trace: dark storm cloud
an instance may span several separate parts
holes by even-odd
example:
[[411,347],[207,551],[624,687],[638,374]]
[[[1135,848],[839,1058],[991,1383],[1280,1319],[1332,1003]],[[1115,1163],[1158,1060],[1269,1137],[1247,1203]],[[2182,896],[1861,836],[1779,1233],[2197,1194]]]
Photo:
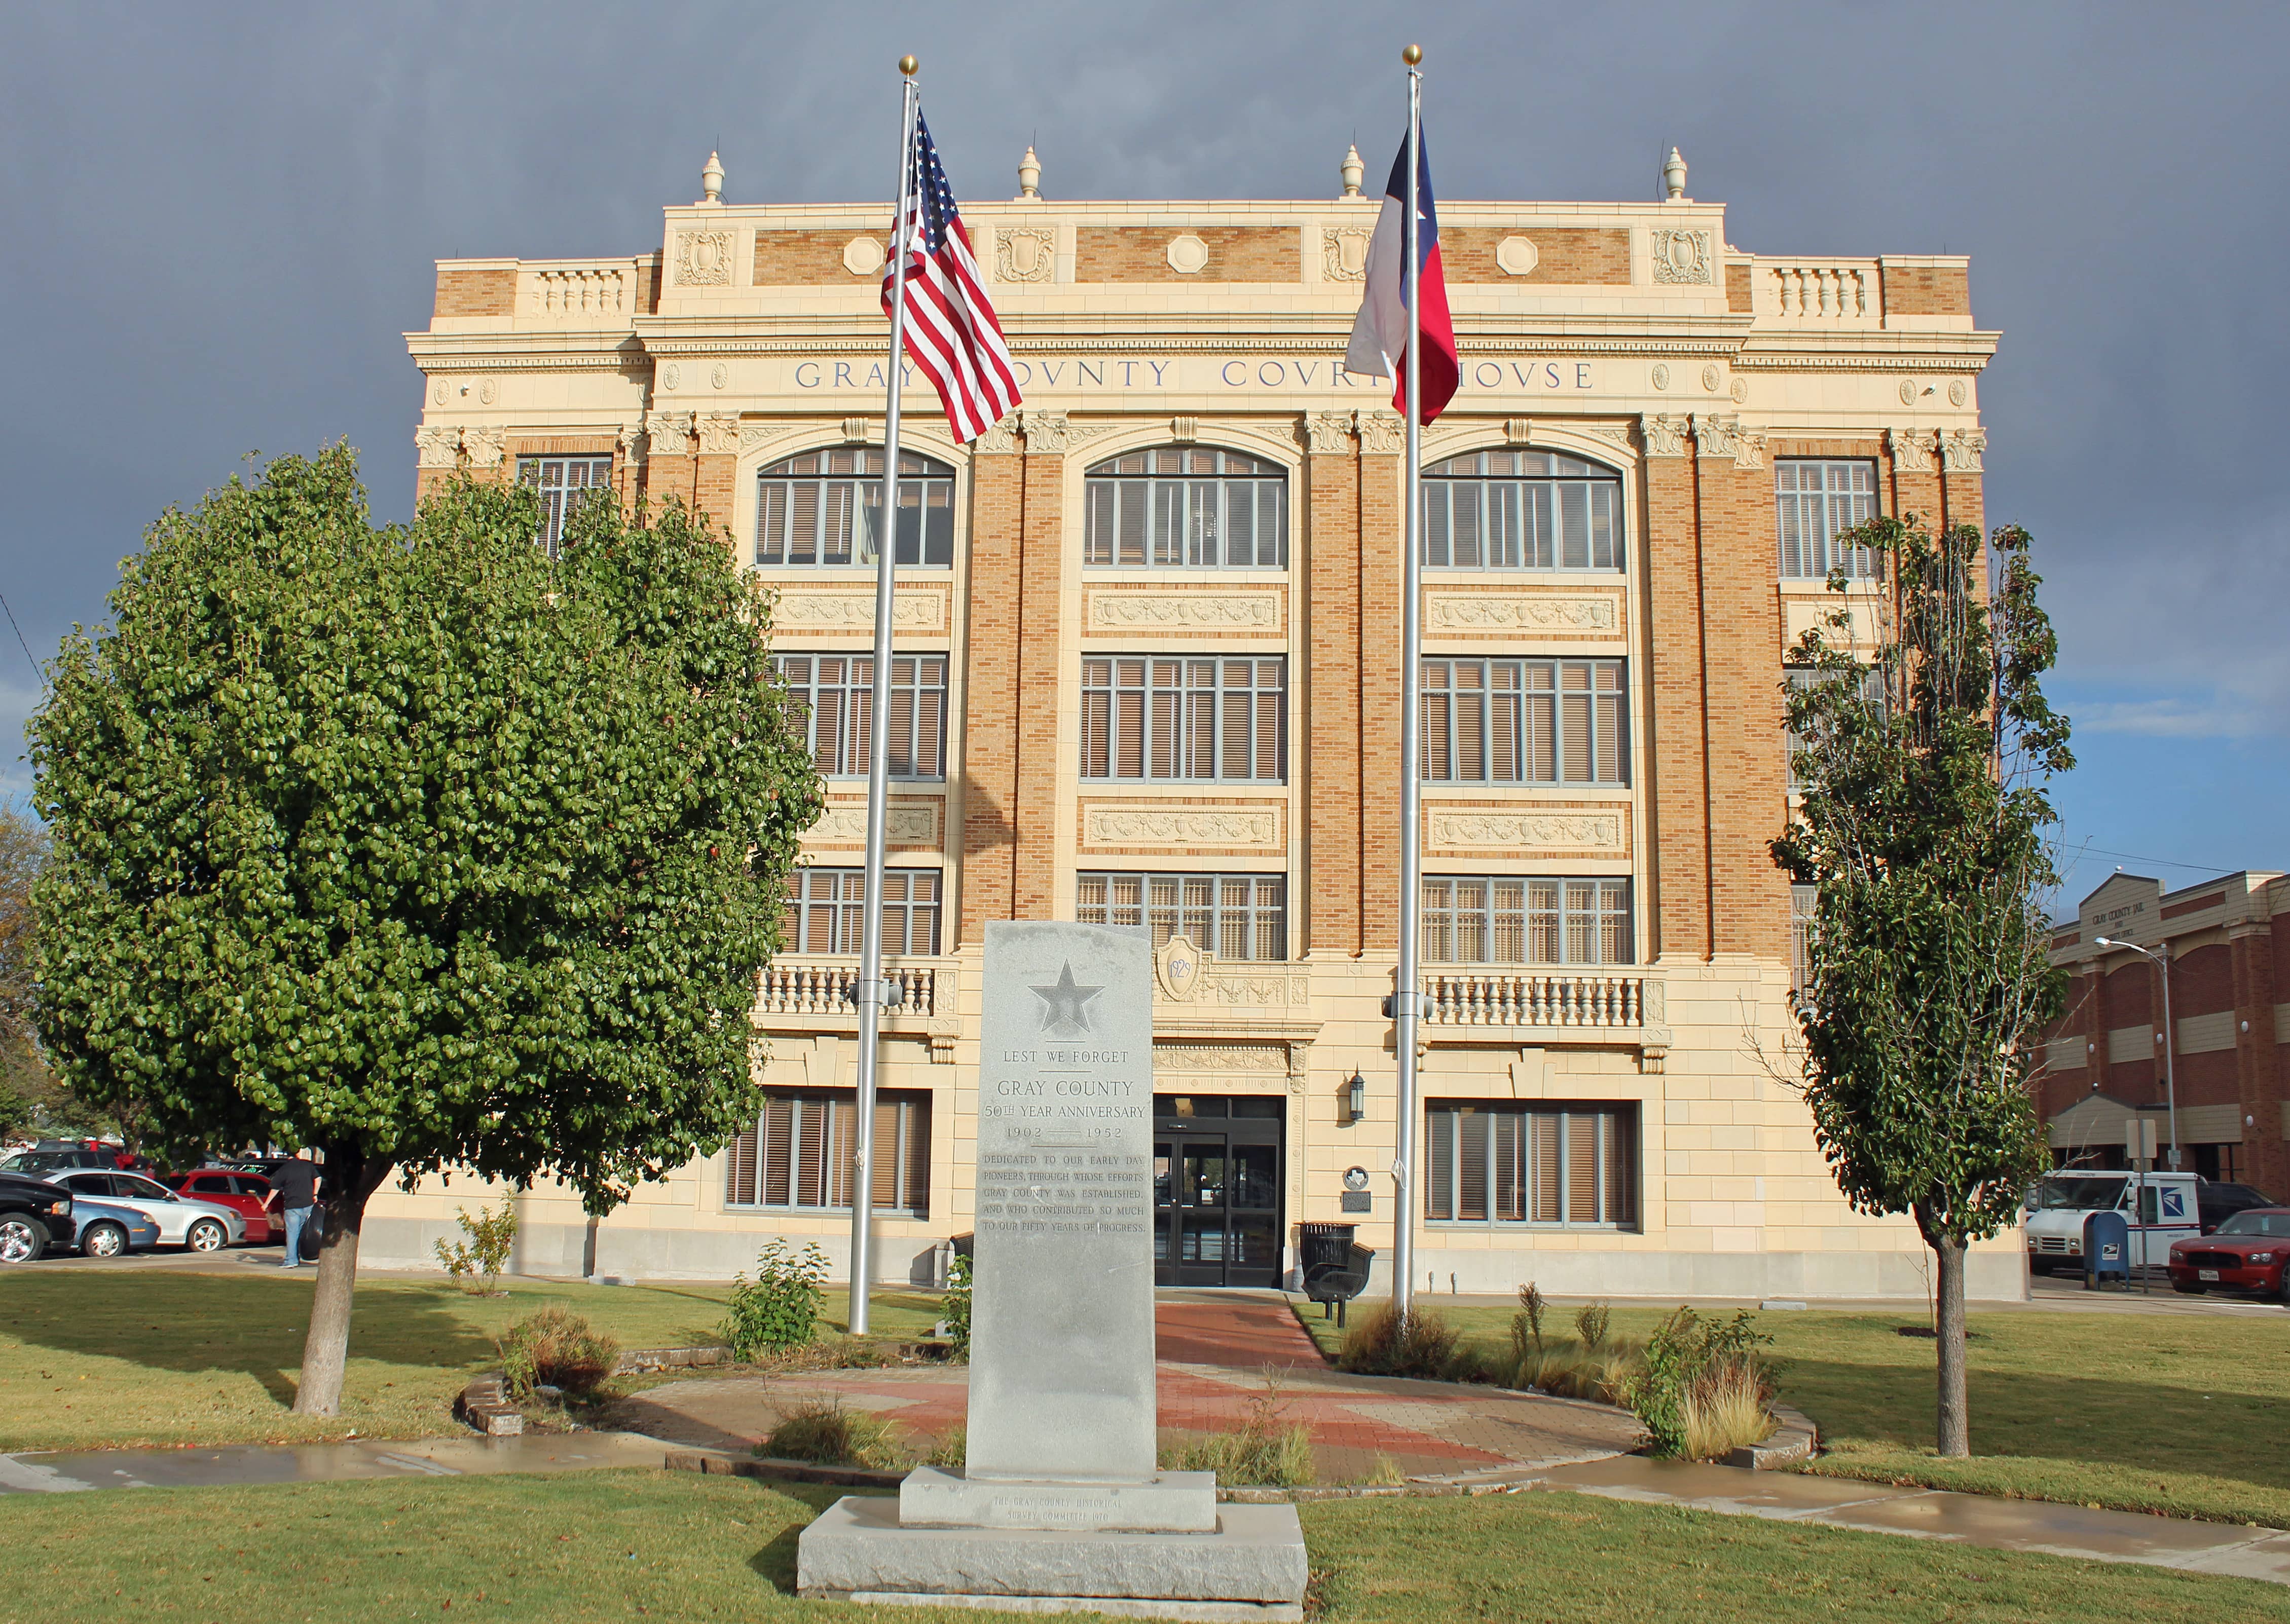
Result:
[[[1696,197],[1726,201],[1735,244],[1774,253],[1969,252],[1976,316],[2006,336],[1983,386],[1990,514],[2037,532],[2089,764],[2062,792],[2072,836],[2208,861],[2279,861],[2278,817],[2199,812],[2168,788],[2237,760],[2277,775],[2290,723],[2290,545],[2270,387],[2285,358],[2274,292],[2290,242],[2279,201],[2286,119],[2276,85],[2290,31],[2279,7],[2126,8],[2087,6],[1398,7],[1225,5],[974,7],[12,8],[0,23],[0,198],[16,337],[0,453],[10,483],[0,586],[43,657],[70,621],[98,620],[116,563],[156,512],[226,477],[244,452],[303,451],[345,434],[362,448],[380,515],[407,512],[418,383],[398,334],[426,323],[434,257],[637,252],[658,242],[660,204],[693,199],[707,150],[721,148],[733,201],[870,198],[888,191],[896,52],[920,53],[932,122],[960,196],[1005,197],[1029,140],[1053,196],[1280,196],[1328,193],[1348,140],[1379,173],[1401,128],[1396,51],[1409,29],[1427,46],[1430,130],[1446,197],[1650,198],[1667,146],[1684,148]],[[23,656],[0,625],[0,726],[12,740],[36,691]]]

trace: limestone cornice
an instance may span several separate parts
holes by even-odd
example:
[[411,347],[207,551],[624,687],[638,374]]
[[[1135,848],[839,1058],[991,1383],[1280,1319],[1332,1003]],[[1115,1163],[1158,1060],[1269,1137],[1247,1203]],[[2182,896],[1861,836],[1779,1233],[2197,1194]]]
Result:
[[1736,370],[1750,371],[1980,372],[1993,356],[2003,335],[1998,331],[1950,333],[1924,332],[1857,332],[1851,334],[1795,333],[1766,330],[1755,332],[1733,360]]
[[552,332],[434,334],[421,332],[404,333],[409,353],[424,372],[490,371],[599,369],[645,369],[651,362],[640,343],[624,329],[605,332],[572,333]]

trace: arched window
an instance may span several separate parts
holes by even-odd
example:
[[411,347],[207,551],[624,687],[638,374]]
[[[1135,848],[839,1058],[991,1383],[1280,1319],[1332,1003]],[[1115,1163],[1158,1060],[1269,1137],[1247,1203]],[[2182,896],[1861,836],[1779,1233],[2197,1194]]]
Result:
[[1099,463],[1086,474],[1085,564],[1108,566],[1285,568],[1287,561],[1286,476],[1276,464],[1241,453],[1211,448],[1178,446],[1130,452]]
[[1426,468],[1422,475],[1422,562],[1426,567],[1467,570],[1620,570],[1625,562],[1620,475],[1611,468],[1554,452],[1494,449],[1460,455]]
[[[876,561],[885,466],[880,448],[837,447],[789,458],[760,470],[754,564],[758,567],[841,567],[870,564]],[[914,453],[901,452],[896,563],[950,568],[953,550],[953,468]]]

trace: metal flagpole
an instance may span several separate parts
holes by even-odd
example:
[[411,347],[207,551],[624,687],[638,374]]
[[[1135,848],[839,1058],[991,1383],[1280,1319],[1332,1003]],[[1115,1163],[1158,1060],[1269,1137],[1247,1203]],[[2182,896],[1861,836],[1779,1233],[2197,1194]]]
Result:
[[1422,1011],[1419,974],[1421,877],[1420,836],[1421,724],[1419,686],[1421,659],[1420,587],[1421,319],[1420,176],[1421,47],[1411,44],[1402,54],[1408,67],[1409,109],[1403,267],[1405,302],[1409,325],[1405,351],[1405,447],[1403,596],[1400,896],[1398,953],[1394,1002],[1397,1071],[1395,1237],[1393,1248],[1393,1304],[1403,1314],[1411,1306],[1414,1248],[1418,1028]]
[[860,1014],[857,1093],[853,1140],[848,1331],[853,1336],[868,1333],[872,1268],[871,1203],[881,1012],[885,997],[882,962],[884,863],[885,848],[892,656],[901,428],[901,391],[909,203],[917,180],[914,172],[914,134],[917,105],[915,57],[902,57],[903,98],[898,192],[892,244],[893,298],[886,392],[883,518],[875,540],[877,556],[871,698],[861,965],[856,994]]

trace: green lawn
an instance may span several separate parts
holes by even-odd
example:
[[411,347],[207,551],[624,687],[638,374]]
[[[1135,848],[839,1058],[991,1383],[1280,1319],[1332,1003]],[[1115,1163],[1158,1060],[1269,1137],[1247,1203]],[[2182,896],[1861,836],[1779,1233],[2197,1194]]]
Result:
[[[1827,1452],[1808,1469],[1820,1473],[2284,1527],[2290,1521],[2290,1316],[2157,1316],[2002,1310],[1972,1315],[1968,1362],[1974,1460],[1945,1462],[1934,1456],[1934,1343],[1899,1335],[1898,1327],[1925,1323],[1919,1305],[1893,1315],[1793,1310],[1757,1316],[1782,1365],[1779,1395],[1818,1422]],[[1507,1344],[1510,1309],[1479,1307],[1441,1310],[1481,1345]],[[1631,1307],[1613,1310],[1614,1332],[1643,1339],[1661,1311]],[[1303,1322],[1331,1349],[1333,1333],[1311,1310]],[[1546,1326],[1571,1330],[1572,1307],[1555,1311]]]
[[[630,1348],[713,1344],[726,1288],[698,1285],[610,1286],[506,1280],[503,1297],[470,1297],[441,1282],[372,1279],[358,1285],[341,1415],[323,1420],[291,1416],[314,1271],[288,1275],[132,1270],[40,1270],[35,1268],[0,1274],[0,1451],[338,1438],[353,1430],[364,1436],[418,1436],[452,1430],[451,1401],[471,1374],[495,1364],[494,1336],[548,1302],[563,1302]],[[935,1299],[915,1293],[880,1293],[874,1300],[874,1332],[892,1338],[925,1332],[937,1316]],[[831,1296],[826,1305],[839,1331],[842,1303]]]
[[[791,1595],[799,1530],[838,1492],[778,1489],[742,1479],[634,1471],[22,1497],[9,1500],[9,1539],[0,1542],[0,1616],[24,1624],[78,1624],[86,1618],[293,1619],[320,1624],[427,1616],[570,1624],[605,1619],[849,1620],[847,1604],[800,1602]],[[1806,1620],[2097,1624],[2134,1617],[2156,1624],[2230,1620],[2290,1622],[2290,1588],[1546,1493],[1462,1500],[1354,1501],[1301,1508],[1317,1577],[1317,1615],[1335,1624],[1651,1618],[1675,1624],[1780,1616]],[[970,1624],[992,1615],[964,1611],[869,1608],[874,1624]]]

